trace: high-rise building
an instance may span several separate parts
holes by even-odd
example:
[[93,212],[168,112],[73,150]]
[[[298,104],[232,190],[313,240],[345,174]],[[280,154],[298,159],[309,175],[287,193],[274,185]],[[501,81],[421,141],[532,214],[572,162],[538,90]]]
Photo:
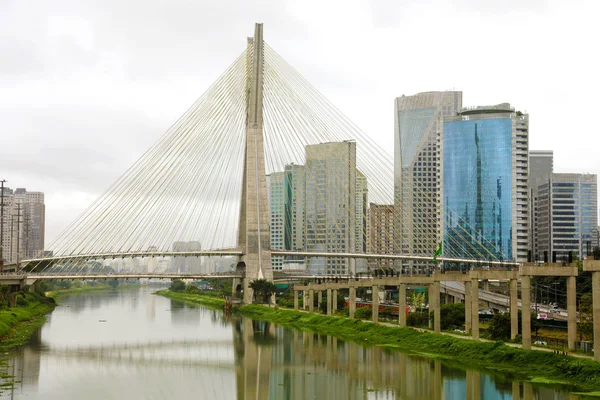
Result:
[[[306,146],[305,182],[306,186],[305,206],[306,230],[306,251],[327,252],[351,252],[356,250],[356,194],[357,180],[356,157],[356,143],[352,141],[332,142]],[[356,272],[352,262],[344,258],[312,258],[307,261],[309,271],[314,274],[344,274]]]
[[23,188],[19,188],[15,190],[5,187],[3,196],[4,198],[3,216],[0,228],[4,231],[2,235],[3,241],[3,256],[5,264],[13,264],[21,260],[41,256],[44,250],[45,240],[45,214],[44,193],[40,192],[29,192]]
[[[275,172],[267,176],[267,190],[269,199],[271,248],[281,250],[304,250],[304,234],[305,182],[304,165],[288,164],[283,172]],[[279,270],[291,268],[296,269],[303,268],[304,263],[301,259],[289,257],[272,256],[272,269]]]
[[532,261],[535,261],[535,255],[540,254],[537,241],[540,236],[535,232],[540,229],[537,212],[538,188],[541,184],[547,183],[549,175],[553,173],[553,150],[529,150],[529,157],[529,218],[530,224],[529,235],[529,239]]
[[568,252],[574,252],[578,258],[582,259],[593,250],[592,235],[598,224],[597,197],[597,176],[592,174],[575,174],[553,173],[549,177],[546,183],[538,186],[538,198],[536,210],[538,217],[538,224],[536,232],[536,239],[538,252],[535,256],[537,260],[552,259],[552,255],[555,251],[558,260],[563,260],[568,257]]
[[[377,254],[394,254],[394,205],[383,205],[370,203],[369,211],[370,223],[370,253]],[[368,262],[371,268],[388,267],[393,267],[393,260],[372,260]]]
[[[357,169],[356,174],[356,200],[355,204],[356,208],[355,251],[357,253],[367,253],[369,250],[369,242],[370,238],[369,231],[370,230],[369,217],[368,186],[368,182],[366,176]],[[355,261],[356,265],[356,272],[367,272],[367,264],[366,259],[358,259]]]
[[443,162],[443,185],[442,194],[444,211],[443,250],[445,256],[456,256],[479,259],[493,259],[526,261],[529,247],[528,224],[528,115],[515,111],[508,103],[493,106],[486,106],[463,109],[457,117],[444,119],[442,152]]
[[541,184],[547,183],[548,176],[553,173],[553,150],[529,150],[529,188],[536,188]]
[[592,235],[592,250],[599,248],[600,250],[600,226],[598,226],[594,231]]
[[426,92],[410,96],[403,96],[395,99],[395,156],[394,179],[395,231],[394,236],[396,241],[395,252],[423,255],[433,255],[439,244],[441,236],[441,223],[439,189],[441,184],[438,133],[442,119],[455,116],[462,106],[462,92],[456,91]]
[[[267,175],[266,179],[269,207],[270,205],[270,240],[272,249],[283,250],[284,246],[285,207],[284,172],[275,172]],[[281,270],[283,265],[283,257],[279,256],[272,256],[272,266],[273,270]]]

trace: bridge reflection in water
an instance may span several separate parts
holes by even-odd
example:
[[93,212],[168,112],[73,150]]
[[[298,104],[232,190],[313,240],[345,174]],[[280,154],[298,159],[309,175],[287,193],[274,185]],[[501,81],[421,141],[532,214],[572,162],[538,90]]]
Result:
[[[232,398],[236,392],[238,400],[257,399],[413,399],[556,399],[575,399],[576,397],[500,377],[493,377],[477,371],[458,369],[424,357],[403,354],[380,347],[367,347],[328,336],[283,328],[270,323],[234,317],[230,319],[215,311],[201,310],[202,314],[208,313],[215,324],[231,327],[232,337],[192,340],[152,341],[134,343],[81,346],[50,346],[44,343],[39,330],[29,346],[21,348],[9,367],[16,377],[16,393],[21,385],[38,386],[41,359],[46,356],[71,361],[75,365],[93,364],[112,371],[117,370],[129,373],[147,373],[149,367],[157,374],[178,371],[174,376],[179,376],[178,384],[187,384],[181,379],[192,377],[184,371],[193,371],[196,387],[201,386],[205,398]],[[173,317],[179,312],[181,304],[171,302]],[[170,394],[168,387],[163,394]]]

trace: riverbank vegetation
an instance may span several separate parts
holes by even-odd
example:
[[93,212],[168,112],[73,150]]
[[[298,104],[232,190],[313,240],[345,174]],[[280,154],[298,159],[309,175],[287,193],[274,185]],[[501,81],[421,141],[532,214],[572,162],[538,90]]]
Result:
[[158,290],[155,294],[175,300],[205,306],[210,308],[222,310],[225,303],[225,299],[216,295],[208,294],[202,294],[199,292],[192,291],[194,290],[173,292],[173,291],[164,289],[166,290]]
[[45,315],[53,310],[55,306],[54,300],[47,297],[42,293],[31,291],[10,292],[10,286],[0,285],[0,347],[5,348],[12,347],[24,343],[36,329],[45,322]]

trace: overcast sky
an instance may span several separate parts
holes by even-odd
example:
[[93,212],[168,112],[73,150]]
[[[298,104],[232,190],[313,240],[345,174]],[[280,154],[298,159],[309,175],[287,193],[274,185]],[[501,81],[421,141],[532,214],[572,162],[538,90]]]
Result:
[[393,98],[433,90],[462,90],[465,107],[509,102],[518,109],[530,113],[530,149],[554,149],[555,172],[583,172],[600,174],[600,143],[597,120],[600,88],[598,50],[600,2],[593,0],[548,1],[540,0],[378,0],[374,1],[332,0],[273,1],[77,0],[0,0],[0,179],[7,179],[9,188],[21,187],[46,193],[47,242],[53,238],[131,165],[206,89],[245,48],[247,36],[253,36],[254,22],[264,22],[265,40],[359,126],[389,150],[393,147]]

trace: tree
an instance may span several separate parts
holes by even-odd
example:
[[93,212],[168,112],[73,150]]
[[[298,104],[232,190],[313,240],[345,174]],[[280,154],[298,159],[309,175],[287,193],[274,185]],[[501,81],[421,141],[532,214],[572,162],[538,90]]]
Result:
[[109,279],[106,283],[114,289],[116,289],[118,287],[119,283],[117,279]]
[[[488,327],[488,332],[493,340],[506,340],[510,339],[511,331],[511,319],[510,312],[501,312],[494,315],[490,321]],[[537,318],[537,316],[534,311],[531,315],[531,332],[537,333],[541,325]],[[522,314],[520,309],[518,312],[518,333],[522,333]]]
[[[452,304],[445,304],[441,306],[440,311],[440,325],[442,330],[454,329],[463,326],[465,322],[465,307],[463,303],[454,303]],[[431,313],[432,318],[434,313]]]
[[262,303],[269,303],[270,298],[276,291],[276,287],[274,283],[265,279],[258,279],[251,282],[248,286],[254,291],[254,298],[256,302],[258,299],[262,299]]
[[186,286],[184,282],[182,280],[178,279],[174,279],[171,284],[169,288],[170,291],[177,292],[184,291]]

